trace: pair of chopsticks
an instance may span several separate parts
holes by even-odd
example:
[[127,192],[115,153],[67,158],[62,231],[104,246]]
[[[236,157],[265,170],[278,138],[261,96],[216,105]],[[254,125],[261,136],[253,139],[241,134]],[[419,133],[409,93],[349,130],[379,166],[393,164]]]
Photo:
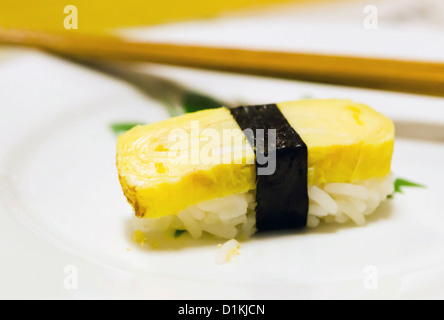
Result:
[[129,41],[117,37],[84,35],[68,31],[63,33],[50,33],[19,30],[0,30],[0,44],[9,44],[34,47],[73,58],[105,61],[146,62],[223,71],[278,77],[306,81],[395,91],[440,96],[444,96],[444,63],[369,58],[287,52],[266,51],[184,45]]

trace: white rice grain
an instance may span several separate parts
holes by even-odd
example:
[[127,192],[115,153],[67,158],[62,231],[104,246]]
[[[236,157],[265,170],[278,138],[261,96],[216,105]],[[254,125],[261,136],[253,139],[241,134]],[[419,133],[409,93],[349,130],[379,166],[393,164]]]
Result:
[[359,212],[359,210],[349,201],[339,200],[337,202],[339,210],[340,211],[342,212],[354,221],[357,225],[361,226],[365,224],[365,218],[363,214]]
[[307,218],[307,226],[311,228],[314,228],[318,226],[320,222],[320,220],[318,218],[313,215],[308,215]]
[[314,216],[323,217],[328,215],[328,211],[326,209],[315,203],[310,203],[309,206],[309,214]]
[[312,186],[308,188],[308,193],[309,199],[314,201],[330,213],[333,214],[337,213],[338,207],[334,199],[326,192],[315,186]]
[[338,223],[342,223],[340,224],[347,223],[349,221],[349,217],[343,214],[340,215],[335,217],[335,221]]
[[354,198],[350,198],[349,200],[353,206],[357,209],[360,214],[363,214],[367,208],[367,204],[362,200]]
[[204,224],[201,226],[202,230],[221,238],[228,239],[236,237],[237,233],[237,230],[235,226],[231,225],[211,224]]
[[192,217],[192,210],[188,209],[181,211],[178,215],[179,219],[183,222],[184,226],[189,233],[190,233],[192,237],[196,239],[200,237],[202,234],[202,229],[199,225],[197,221]]
[[215,259],[216,264],[221,265],[231,261],[232,258],[240,253],[240,244],[237,240],[233,239],[232,239],[219,246]]
[[368,188],[365,187],[360,185],[347,183],[329,183],[324,186],[325,193],[326,192],[335,195],[340,195],[358,198],[359,199],[365,200],[369,197],[369,193]]

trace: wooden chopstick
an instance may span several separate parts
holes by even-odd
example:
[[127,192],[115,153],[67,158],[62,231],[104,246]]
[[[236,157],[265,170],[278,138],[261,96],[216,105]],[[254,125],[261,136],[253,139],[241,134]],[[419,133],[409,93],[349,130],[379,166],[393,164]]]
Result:
[[128,41],[116,37],[84,35],[68,31],[60,34],[18,30],[0,30],[0,43],[37,47],[55,53],[82,59],[94,59],[102,61],[146,62],[207,69],[287,78],[307,81],[422,94],[438,96],[444,96],[444,63],[384,59],[286,52],[264,51],[157,43]]

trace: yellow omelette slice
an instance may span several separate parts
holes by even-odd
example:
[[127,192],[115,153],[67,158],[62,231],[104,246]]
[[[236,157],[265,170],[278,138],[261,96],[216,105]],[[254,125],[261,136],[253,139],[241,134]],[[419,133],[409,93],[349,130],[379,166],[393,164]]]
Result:
[[[139,217],[157,218],[171,214],[176,214],[189,206],[205,201],[255,189],[255,155],[245,136],[227,108],[219,108],[192,113],[145,126],[138,126],[119,137],[117,148],[117,167],[120,181],[125,195]],[[390,170],[394,141],[394,126],[391,120],[367,106],[348,100],[303,100],[276,104],[284,116],[301,137],[308,147],[308,185],[317,185],[329,182],[353,182],[366,179],[386,176]]]

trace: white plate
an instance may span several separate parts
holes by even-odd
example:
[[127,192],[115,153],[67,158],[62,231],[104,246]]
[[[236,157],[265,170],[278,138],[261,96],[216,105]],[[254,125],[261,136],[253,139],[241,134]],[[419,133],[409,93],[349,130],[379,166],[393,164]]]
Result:
[[[217,242],[194,242],[189,246],[179,239],[177,248],[153,250],[142,249],[132,242],[128,222],[132,213],[121,192],[115,169],[115,136],[109,128],[110,123],[122,121],[156,121],[168,117],[159,102],[148,99],[131,87],[110,78],[41,54],[32,53],[17,58],[16,65],[26,69],[28,74],[39,75],[46,71],[44,86],[53,90],[54,95],[48,96],[48,90],[32,90],[36,79],[23,79],[16,75],[17,68],[4,68],[0,86],[6,113],[1,119],[1,206],[0,217],[1,297],[116,298],[381,298],[442,297],[444,262],[444,214],[443,209],[444,118],[443,99],[310,84],[245,76],[237,76],[164,67],[150,67],[148,72],[221,98],[249,103],[261,103],[297,99],[307,94],[322,98],[345,97],[366,103],[393,118],[399,128],[392,170],[397,175],[427,185],[426,189],[409,189],[383,205],[365,227],[345,226],[321,227],[314,230],[256,237],[242,244],[241,254],[234,262],[221,266],[214,264]],[[78,288],[74,291],[65,286],[71,270],[66,266],[73,266],[78,273]],[[368,288],[369,271],[377,280],[378,288]],[[35,110],[35,101],[42,107]]]
[[[162,104],[125,83],[104,75],[46,55],[28,51],[0,50],[0,298],[198,298],[202,299],[307,298],[444,298],[444,220],[443,215],[444,99],[302,83],[153,66],[137,66],[145,75],[136,79],[152,83],[152,76],[163,78],[170,89],[185,86],[231,102],[258,103],[292,100],[309,95],[321,98],[349,98],[366,103],[393,118],[397,126],[397,138],[393,166],[395,174],[427,185],[427,189],[409,189],[384,205],[365,227],[338,226],[299,233],[257,237],[243,244],[240,256],[232,263],[220,267],[215,264],[216,243],[200,242],[170,250],[142,250],[130,240],[128,221],[132,213],[121,192],[114,163],[116,138],[108,128],[113,121],[156,121],[168,117]],[[438,6],[431,10],[416,10],[417,2],[393,0],[376,2],[380,19],[379,30],[367,31],[362,26],[366,1],[329,5],[320,8],[294,9],[247,18],[236,17],[179,24],[126,32],[133,37],[154,40],[267,49],[314,51],[346,54],[371,55],[442,60],[444,50]],[[377,279],[378,289],[365,289],[368,283],[374,284]],[[414,12],[430,13],[422,17]]]

